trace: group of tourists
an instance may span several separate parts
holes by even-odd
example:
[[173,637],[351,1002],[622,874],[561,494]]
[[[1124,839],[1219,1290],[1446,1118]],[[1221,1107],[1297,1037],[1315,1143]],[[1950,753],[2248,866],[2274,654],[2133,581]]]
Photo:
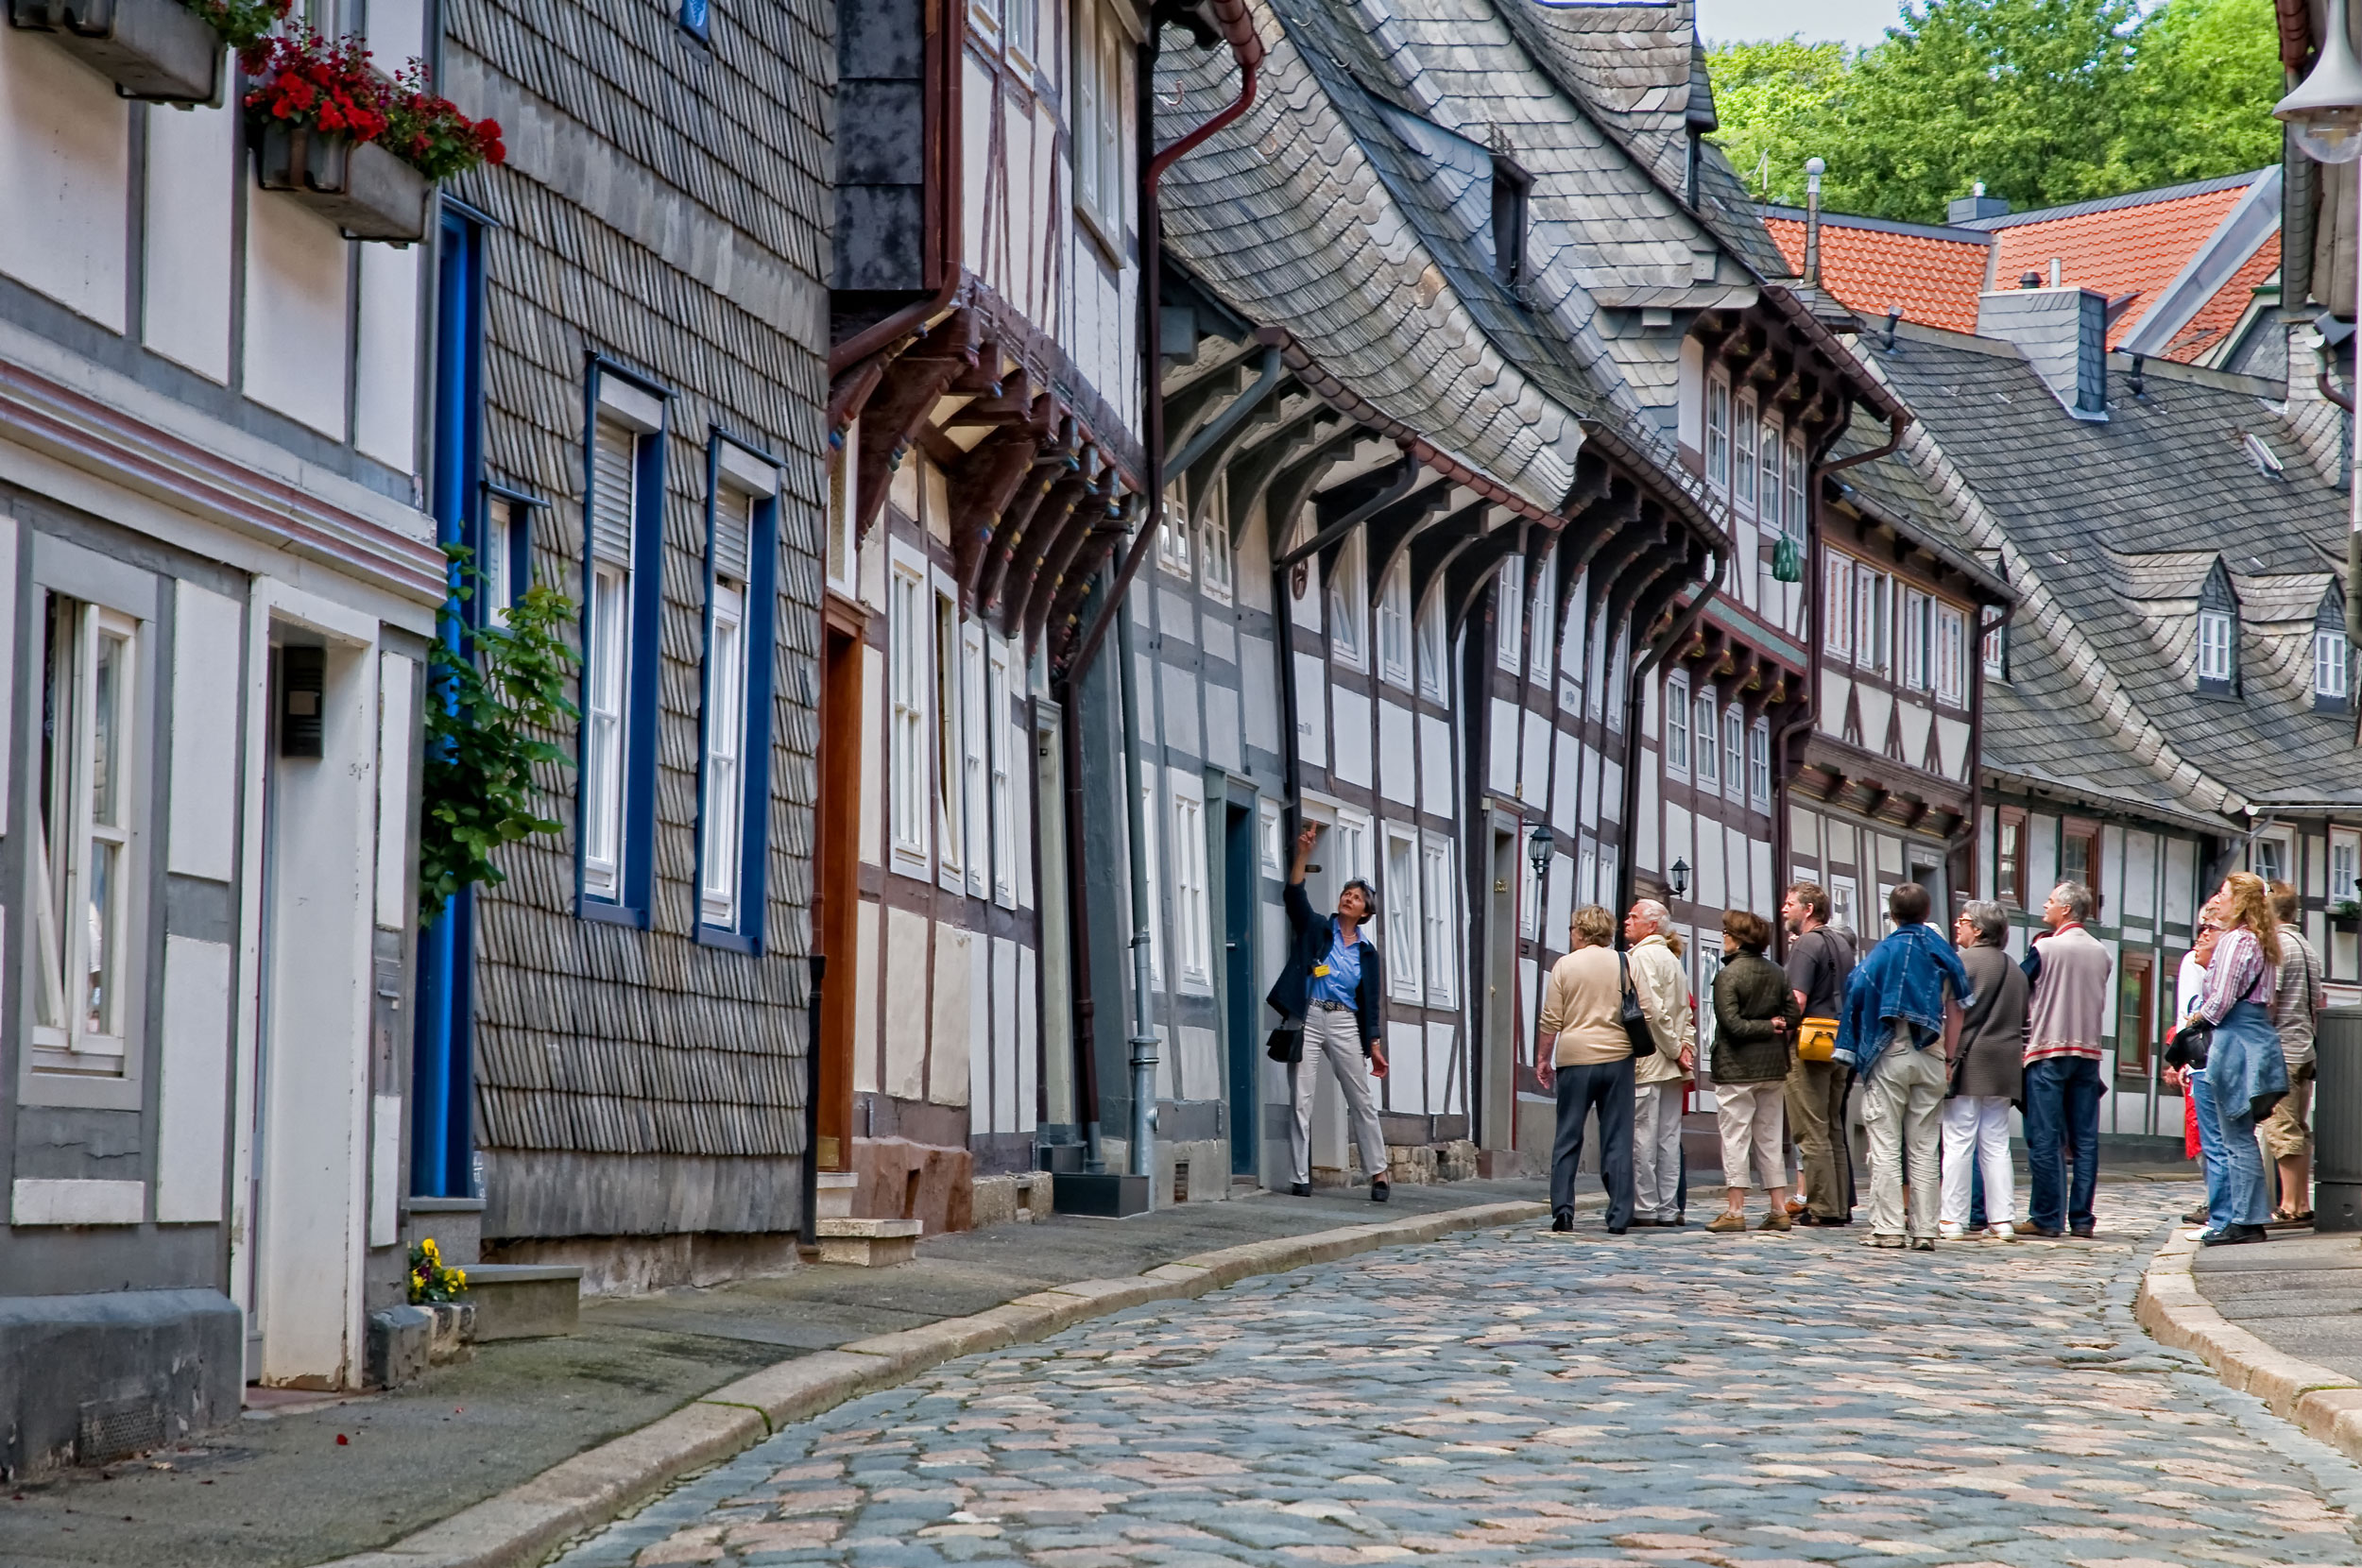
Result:
[[[1832,918],[1827,892],[1808,880],[1789,887],[1780,912],[1789,939],[1783,965],[1771,961],[1772,923],[1744,909],[1721,916],[1722,963],[1710,986],[1712,1085],[1727,1202],[1705,1230],[1745,1231],[1749,1191],[1766,1196],[1759,1230],[1850,1226],[1857,1204],[1847,1108],[1857,1092],[1871,1170],[1867,1246],[1929,1251],[1942,1239],[2089,1236],[2094,1235],[2103,1031],[2114,965],[2108,946],[2087,929],[2094,895],[2072,879],[2051,890],[2026,956],[2012,960],[2006,911],[1989,900],[1965,903],[1947,935],[1932,923],[1928,891],[1908,881],[1888,894],[1889,934],[1866,952]],[[2193,1153],[2203,1156],[2208,1202],[2187,1217],[2209,1245],[2264,1240],[2270,1219],[2310,1220],[2309,1107],[2315,1018],[2324,1002],[2320,961],[2297,926],[2294,890],[2235,872],[2203,906],[2195,948],[2182,964],[2167,1071],[2188,1104]],[[1686,1224],[1686,1172],[1680,1138],[1687,1092],[1700,1080],[1698,1003],[1686,978],[1683,938],[1663,902],[1641,898],[1618,923],[1598,904],[1573,911],[1566,951],[1550,969],[1540,998],[1534,1076],[1557,1101],[1549,1180],[1554,1231],[1572,1230],[1578,1171],[1589,1126],[1596,1121],[1608,1231]],[[1292,1067],[1291,1190],[1309,1194],[1309,1117],[1321,1062],[1338,1082],[1375,1202],[1388,1199],[1387,1159],[1371,1081],[1386,1077],[1378,949],[1366,929],[1377,901],[1365,881],[1348,880],[1330,917],[1316,913],[1302,887],[1317,827],[1301,834],[1285,896],[1292,932],[1289,960],[1268,998],[1283,1018],[1269,1051]],[[2011,1111],[2022,1113],[2030,1179],[2027,1220],[2016,1223]]]

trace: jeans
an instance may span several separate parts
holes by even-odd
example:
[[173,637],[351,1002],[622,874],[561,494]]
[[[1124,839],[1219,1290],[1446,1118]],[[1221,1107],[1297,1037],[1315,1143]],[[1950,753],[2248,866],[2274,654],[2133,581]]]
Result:
[[1557,1066],[1554,1070],[1557,1111],[1551,1167],[1551,1199],[1553,1213],[1571,1213],[1574,1206],[1578,1166],[1583,1149],[1585,1115],[1596,1107],[1600,1132],[1600,1174],[1609,1198],[1606,1228],[1618,1232],[1630,1226],[1634,1210],[1633,1138],[1635,1103],[1634,1062],[1630,1057],[1603,1065]]
[[2268,1219],[2268,1197],[2253,1116],[2246,1106],[2234,1115],[2217,1103],[2202,1068],[2191,1076],[2190,1088],[2199,1124],[2207,1191],[2209,1228],[2218,1231],[2234,1224],[2266,1224]]
[[1309,1183],[1309,1134],[1314,1093],[1322,1060],[1325,1056],[1346,1101],[1348,1125],[1360,1150],[1366,1178],[1373,1181],[1388,1172],[1387,1151],[1379,1127],[1373,1088],[1355,1013],[1349,1009],[1332,1009],[1316,1004],[1308,1009],[1302,1039],[1302,1059],[1290,1068],[1292,1116],[1289,1125],[1292,1182]]
[[1681,1136],[1685,1083],[1675,1081],[1635,1085],[1633,1152],[1635,1218],[1670,1222],[1681,1213]]
[[1855,1202],[1846,1124],[1846,1093],[1849,1076],[1845,1068],[1830,1062],[1808,1062],[1793,1061],[1784,1085],[1786,1119],[1795,1140],[1810,1211],[1817,1219],[1849,1219]]
[[1943,1112],[1943,1222],[1967,1227],[1972,1221],[1972,1192],[1980,1167],[1987,1212],[2002,1217],[1993,1223],[2008,1223],[2014,1211],[2013,1173],[2009,1144],[2010,1102],[2005,1097],[1957,1097],[1945,1100]]
[[[2025,1070],[2025,1119],[2029,1167],[2028,1223],[2044,1229],[2086,1228],[2094,1223],[2099,1098],[2102,1091],[2098,1061],[2087,1056],[2053,1056],[2027,1064]],[[2069,1193],[2062,1139],[2075,1149],[2072,1189]]]
[[[1905,1042],[1889,1043],[1864,1085],[1864,1116],[1870,1145],[1871,1183],[1870,1219],[1874,1233],[1935,1239],[1939,1199],[1939,1123],[1950,1075],[1941,1048],[1919,1049]],[[1909,1217],[1905,1216],[1905,1187],[1908,1171]]]

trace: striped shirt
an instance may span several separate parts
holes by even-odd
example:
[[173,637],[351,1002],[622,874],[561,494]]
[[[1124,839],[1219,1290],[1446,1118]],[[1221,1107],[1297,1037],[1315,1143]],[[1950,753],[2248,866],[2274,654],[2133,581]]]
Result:
[[2268,1009],[2272,1005],[2277,972],[2265,963],[2260,943],[2254,933],[2243,928],[2227,931],[2218,939],[2206,970],[2206,979],[2194,1012],[2211,1023],[2220,1023],[2237,1001],[2256,1001]]

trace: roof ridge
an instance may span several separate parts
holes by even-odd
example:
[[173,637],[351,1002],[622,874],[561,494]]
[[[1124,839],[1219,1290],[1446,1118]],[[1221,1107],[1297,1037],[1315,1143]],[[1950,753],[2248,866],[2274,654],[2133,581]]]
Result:
[[1960,226],[1987,231],[2034,223],[2055,221],[2100,213],[2157,204],[2248,186],[2268,172],[2269,166],[2243,173],[2098,198],[1973,220]]
[[[1991,248],[1996,242],[1989,232],[1955,225],[1922,224],[1861,214],[1835,213],[1823,208],[1820,216],[1824,227],[1837,227],[1927,238]],[[1772,203],[1760,204],[1763,218],[1803,222],[1809,216],[1805,209]]]

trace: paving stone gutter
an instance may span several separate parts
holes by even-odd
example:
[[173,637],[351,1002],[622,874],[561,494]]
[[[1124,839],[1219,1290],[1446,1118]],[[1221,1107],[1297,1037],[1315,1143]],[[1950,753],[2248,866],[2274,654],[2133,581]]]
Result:
[[2255,1334],[2228,1320],[2201,1293],[2192,1270],[2199,1247],[2195,1228],[2180,1229],[2161,1245],[2145,1269],[2134,1302],[2134,1317],[2160,1343],[2199,1355],[2228,1388],[2253,1395],[2274,1413],[2353,1460],[2362,1463],[2362,1381],[2281,1351]]
[[1150,1302],[1197,1296],[1247,1278],[1334,1261],[1383,1247],[1429,1242],[1455,1232],[1517,1223],[1546,1215],[1547,1204],[1506,1201],[1248,1243],[1186,1257],[1129,1277],[1082,1280],[1027,1295],[984,1312],[863,1339],[778,1363],[720,1387],[648,1425],[573,1457],[533,1478],[387,1546],[335,1559],[324,1568],[525,1568],[686,1476],[732,1456],[778,1429],[965,1355],[1045,1338],[1078,1322]]

